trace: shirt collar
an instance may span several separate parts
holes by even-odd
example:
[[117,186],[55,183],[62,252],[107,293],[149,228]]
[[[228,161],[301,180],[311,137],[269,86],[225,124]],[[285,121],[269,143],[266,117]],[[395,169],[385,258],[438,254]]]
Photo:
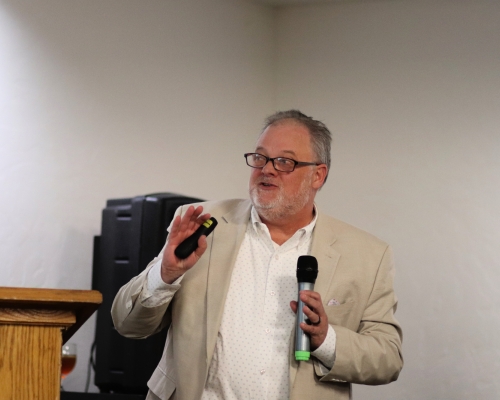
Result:
[[[300,232],[302,237],[311,235],[316,223],[318,215],[318,211],[315,202],[313,205],[313,210],[314,216],[311,222],[307,225],[297,230],[294,235]],[[259,227],[262,229],[264,225],[267,232],[267,226],[263,223],[254,206],[252,204],[251,212],[251,216],[250,218],[253,229],[257,232],[259,231]]]

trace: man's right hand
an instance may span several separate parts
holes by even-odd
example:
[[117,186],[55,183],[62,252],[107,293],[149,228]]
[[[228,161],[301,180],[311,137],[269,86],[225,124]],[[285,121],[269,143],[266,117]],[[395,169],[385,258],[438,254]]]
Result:
[[168,238],[167,244],[164,251],[161,268],[161,275],[164,282],[168,284],[172,283],[181,276],[195,264],[205,251],[207,247],[206,235],[201,236],[198,241],[198,246],[196,250],[185,259],[182,260],[175,256],[174,252],[178,245],[195,232],[201,224],[210,218],[210,214],[201,214],[203,211],[203,206],[198,206],[195,210],[194,206],[190,206],[182,218],[178,215],[174,220]]

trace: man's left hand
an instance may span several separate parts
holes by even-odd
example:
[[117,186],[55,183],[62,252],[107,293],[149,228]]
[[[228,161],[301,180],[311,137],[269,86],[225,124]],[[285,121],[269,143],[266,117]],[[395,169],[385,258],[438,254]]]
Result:
[[[316,350],[324,341],[328,332],[328,319],[323,306],[320,294],[316,292],[307,290],[302,290],[300,293],[300,298],[304,303],[303,311],[311,324],[301,323],[300,328],[306,333],[310,335],[311,351]],[[295,314],[297,311],[297,301],[291,301],[290,306]]]

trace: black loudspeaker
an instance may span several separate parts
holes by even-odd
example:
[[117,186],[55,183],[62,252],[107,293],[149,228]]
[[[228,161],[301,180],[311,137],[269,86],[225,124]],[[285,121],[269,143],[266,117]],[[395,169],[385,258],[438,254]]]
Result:
[[96,335],[95,382],[101,392],[112,393],[146,394],[148,390],[146,384],[157,365],[161,357],[166,337],[166,330],[148,338],[139,340],[127,339],[118,334],[114,328],[110,312],[113,300],[120,287],[144,270],[147,265],[161,251],[167,236],[167,229],[177,208],[182,205],[201,201],[203,200],[170,193],[160,193],[132,198],[108,200],[102,214],[102,225],[101,236],[94,237],[94,258],[92,286],[103,294],[103,302],[97,314]]

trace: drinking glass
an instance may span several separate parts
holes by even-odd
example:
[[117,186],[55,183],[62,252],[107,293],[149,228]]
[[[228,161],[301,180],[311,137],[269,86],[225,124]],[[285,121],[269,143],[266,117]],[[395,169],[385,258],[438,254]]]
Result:
[[61,380],[64,380],[69,373],[73,370],[76,364],[77,352],[77,347],[75,343],[71,343],[63,345],[62,350],[61,374]]

